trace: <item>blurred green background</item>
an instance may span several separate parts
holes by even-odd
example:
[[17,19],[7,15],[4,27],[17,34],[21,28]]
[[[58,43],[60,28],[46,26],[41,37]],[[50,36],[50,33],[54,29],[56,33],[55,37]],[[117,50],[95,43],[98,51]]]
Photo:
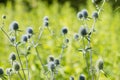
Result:
[[[3,21],[2,19],[2,15],[6,15],[6,20],[4,20],[5,25],[4,28],[9,34],[9,27],[10,23],[14,20],[18,21],[19,23],[20,30],[23,32],[19,32],[19,38],[20,40],[22,34],[25,34],[26,30],[27,27],[32,26],[34,30],[35,34],[36,35],[33,36],[35,40],[37,38],[35,36],[39,33],[38,29],[43,25],[43,17],[45,16],[49,16],[50,24],[50,29],[55,32],[55,36],[52,36],[46,28],[40,41],[42,45],[38,47],[42,60],[44,64],[47,64],[47,59],[49,55],[54,55],[52,56],[57,57],[60,55],[62,43],[63,43],[63,37],[61,34],[61,29],[63,26],[67,26],[69,31],[68,32],[67,37],[70,41],[69,45],[68,43],[68,48],[65,50],[63,59],[61,63],[61,67],[58,70],[57,80],[69,80],[69,78],[72,74],[75,78],[75,80],[78,80],[79,75],[83,72],[86,76],[87,75],[85,71],[86,67],[85,61],[83,57],[82,53],[78,52],[77,50],[81,44],[74,40],[73,37],[74,33],[77,33],[82,23],[81,21],[77,19],[77,12],[83,9],[87,9],[90,17],[91,17],[92,13],[92,12],[96,10],[94,5],[92,4],[91,0],[39,0],[16,0],[12,2],[12,0],[8,0],[6,4],[4,1],[6,0],[0,0],[0,16],[1,16],[0,20],[0,24],[1,26]],[[119,9],[120,0],[110,0],[105,3],[103,11],[102,11],[96,24],[96,31],[93,35],[92,37],[93,57],[93,64],[95,65],[97,60],[101,57],[104,61],[104,70],[108,75],[108,77],[105,77],[101,72],[100,79],[101,80],[119,80],[120,78],[120,71],[119,73],[120,65],[120,36],[119,38],[120,30],[120,23],[119,25],[120,19],[120,7]],[[9,67],[10,67],[10,64],[8,58],[10,53],[15,51],[14,47],[11,46],[7,38],[3,33],[4,32],[0,31],[0,67],[4,67],[4,70]],[[41,72],[41,66],[37,57],[34,49],[32,49],[31,54],[28,56],[29,60],[29,66],[30,70],[31,80],[43,80],[43,78]],[[91,27],[93,21],[92,19],[87,22],[90,26],[87,27]],[[18,75],[13,75],[11,80],[16,80],[17,76]],[[24,52],[24,47],[22,49]],[[23,61],[24,63],[24,57],[23,59],[22,57]]]

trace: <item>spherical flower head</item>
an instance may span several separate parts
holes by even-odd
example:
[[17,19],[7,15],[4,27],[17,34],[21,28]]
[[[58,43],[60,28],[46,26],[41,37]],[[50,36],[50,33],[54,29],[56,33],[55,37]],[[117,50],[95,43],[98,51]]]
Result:
[[82,12],[82,15],[85,20],[88,16],[88,11],[85,9],[84,9],[80,12]]
[[54,58],[51,54],[48,58],[48,64],[50,62],[54,62]]
[[0,76],[4,74],[3,68],[0,68]]
[[69,39],[67,37],[65,40],[65,43],[69,43]]
[[17,21],[13,21],[10,25],[10,30],[15,31],[17,31],[19,28],[18,22]]
[[9,77],[11,75],[12,69],[13,68],[8,68],[6,69],[6,73]]
[[49,25],[49,21],[45,20],[44,19],[44,24],[42,24],[46,27],[50,26]]
[[63,33],[61,34],[65,34],[64,35],[68,33],[68,31],[67,27],[63,27],[61,31]]
[[79,34],[77,33],[74,34],[74,39],[77,40],[79,39]]
[[95,4],[100,4],[102,0],[92,0],[92,3]]
[[49,62],[48,65],[48,69],[53,72],[55,70],[55,66],[54,62]]
[[79,32],[82,37],[86,36],[88,33],[87,28],[86,28],[83,26],[81,26]]
[[2,15],[2,19],[6,19],[6,15]]
[[27,42],[28,40],[28,36],[27,35],[23,35],[21,40],[23,41],[21,42]]
[[15,41],[15,37],[13,35],[11,38],[10,36],[10,41],[13,42]]
[[82,19],[83,17],[83,15],[81,11],[77,13],[77,17],[78,19]]
[[49,21],[48,15],[47,17],[46,15],[43,19],[43,21]]
[[26,31],[28,35],[29,34],[32,35],[33,34],[33,30],[32,27],[28,27]]
[[74,77],[72,75],[69,80],[74,80]]
[[55,61],[54,62],[56,66],[60,65],[60,63],[59,59],[55,59]]
[[15,71],[19,71],[20,70],[20,66],[18,62],[14,62],[13,65],[13,70]]
[[102,59],[100,58],[97,62],[97,67],[99,70],[103,70],[104,63]]
[[79,80],[86,80],[84,75],[82,73],[79,77]]
[[98,12],[96,11],[94,11],[92,15],[93,20],[94,19],[97,19],[98,17]]
[[15,61],[16,60],[16,56],[14,52],[12,52],[9,57],[9,58],[11,61]]

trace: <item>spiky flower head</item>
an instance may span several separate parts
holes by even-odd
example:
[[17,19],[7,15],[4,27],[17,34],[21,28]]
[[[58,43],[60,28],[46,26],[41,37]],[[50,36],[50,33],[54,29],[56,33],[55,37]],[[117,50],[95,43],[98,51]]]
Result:
[[15,71],[19,71],[20,69],[20,64],[18,62],[14,62],[13,65],[13,70]]
[[9,77],[10,76],[12,72],[12,68],[8,68],[6,69],[6,73]]
[[86,80],[85,77],[85,75],[84,74],[80,74],[79,79],[80,80]]
[[55,63],[56,66],[60,65],[60,60],[59,59],[55,59],[54,63]]
[[79,34],[83,37],[87,35],[88,33],[88,31],[86,27],[82,26],[81,25],[79,32]]
[[17,21],[13,21],[10,25],[10,30],[15,31],[17,31],[19,28],[18,22]]
[[16,59],[16,54],[13,52],[12,52],[9,57],[9,58],[11,61],[15,61]]
[[74,34],[74,39],[77,40],[79,40],[79,34],[77,33]]
[[26,31],[27,33],[28,34],[33,35],[33,28],[32,27],[28,27]]
[[47,60],[49,64],[49,62],[54,62],[54,57],[51,55],[50,55]]
[[3,68],[0,68],[0,75],[1,77],[4,73],[4,72]]
[[81,11],[80,10],[77,14],[77,18],[80,19],[84,18],[83,17],[83,15]]
[[95,10],[92,14],[92,18],[95,19],[99,18],[98,17],[98,12],[96,11]]
[[61,31],[63,33],[61,34],[65,34],[64,35],[68,33],[68,31],[67,27],[63,27]]
[[23,35],[21,39],[22,42],[27,42],[28,40],[28,36],[27,35]]
[[53,62],[49,62],[48,65],[48,69],[53,72],[55,69],[55,63]]
[[82,12],[82,15],[84,19],[87,19],[88,17],[88,11],[85,9],[84,9],[80,12]]
[[97,69],[99,70],[103,70],[103,68],[104,64],[103,59],[99,58],[101,59],[98,59],[97,64]]

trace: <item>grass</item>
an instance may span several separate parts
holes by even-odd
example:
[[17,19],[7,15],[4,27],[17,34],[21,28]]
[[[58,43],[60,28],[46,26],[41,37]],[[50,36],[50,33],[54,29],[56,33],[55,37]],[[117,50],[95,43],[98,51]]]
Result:
[[[73,39],[73,37],[74,33],[78,32],[78,30],[82,24],[82,22],[81,22],[77,19],[75,10],[70,7],[68,2],[60,8],[60,7],[56,2],[51,6],[47,7],[44,3],[40,2],[38,7],[34,9],[30,12],[26,12],[21,4],[17,4],[16,7],[16,11],[12,11],[9,3],[7,8],[1,7],[0,15],[2,16],[4,13],[6,16],[5,25],[4,29],[8,32],[9,32],[9,27],[10,23],[14,20],[18,21],[19,23],[20,30],[23,32],[19,32],[19,36],[18,39],[20,39],[21,35],[25,33],[27,27],[32,26],[35,32],[34,38],[36,39],[35,35],[38,35],[39,31],[38,30],[43,24],[43,17],[47,15],[48,17],[49,15],[50,23],[50,30],[54,31],[55,35],[56,36],[51,36],[51,35],[46,27],[44,31],[40,41],[41,45],[37,47],[40,55],[41,55],[42,61],[45,64],[47,64],[47,59],[49,55],[53,55],[55,57],[59,57],[59,56],[61,52],[61,45],[62,47],[64,37],[61,34],[61,29],[63,26],[67,26],[69,31],[67,35],[66,35],[70,42],[68,44],[68,48],[66,48],[63,54],[63,59],[61,62],[61,68],[58,69],[59,73],[57,76],[57,80],[68,80],[71,75],[75,76],[75,80],[77,80],[80,74],[82,73],[86,75],[87,76],[86,70],[86,66],[82,53],[77,50],[80,46],[81,42],[79,43]],[[98,80],[119,80],[120,78],[119,68],[120,66],[119,61],[120,53],[119,55],[120,49],[120,44],[119,46],[120,40],[119,33],[120,27],[120,23],[119,25],[120,19],[119,12],[116,12],[112,11],[111,7],[107,2],[104,6],[104,9],[100,15],[99,19],[96,24],[96,31],[92,36],[93,56],[93,63],[95,66],[97,59],[102,58],[104,62],[104,70],[108,75],[108,77],[105,77],[103,73],[100,74],[100,79]],[[6,36],[5,37],[1,30],[0,33],[0,61],[0,66],[4,68],[4,70],[9,67],[10,67],[10,64],[8,58],[10,53],[15,51],[14,47],[11,47],[9,41]],[[30,72],[31,80],[43,80],[44,76],[41,72],[41,65],[37,57],[34,48],[33,50],[32,48],[31,53],[28,57]],[[86,6],[80,6],[80,10],[84,8],[88,9],[89,17],[95,9],[90,1],[88,1],[88,5]],[[17,75],[13,75],[11,80],[15,80],[19,77]],[[25,66],[25,58],[21,57],[24,63],[24,68]],[[92,24],[92,20],[88,21],[88,23],[90,25]],[[2,19],[0,19],[0,24],[2,24]],[[24,51],[24,46],[20,48]],[[92,27],[91,26],[87,26],[90,27]]]

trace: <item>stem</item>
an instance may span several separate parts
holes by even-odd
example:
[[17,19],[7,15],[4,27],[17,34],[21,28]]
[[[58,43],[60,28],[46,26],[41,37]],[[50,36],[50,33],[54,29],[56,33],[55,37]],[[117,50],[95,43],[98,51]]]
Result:
[[23,80],[23,79],[20,73],[19,72],[18,70],[18,74],[21,80]]
[[[40,64],[41,64],[44,71],[45,73],[45,69],[44,66],[42,62],[42,60],[39,54],[37,47],[34,47],[37,54],[38,60],[39,58]],[[48,76],[46,74],[47,80],[48,80]]]
[[54,72],[52,70],[51,75],[51,80],[54,80]]
[[[24,71],[21,59],[19,53],[17,44],[16,43],[15,47],[18,57],[22,70],[25,80],[26,80],[25,72]],[[17,43],[17,35],[15,30],[15,35],[16,41]]]
[[15,46],[18,57],[22,70],[25,80],[26,80],[25,72],[24,71],[22,63],[18,50],[17,45]]
[[103,2],[99,10],[98,9],[98,13],[99,15],[105,3],[105,0],[103,0]]
[[11,80],[11,78],[9,74],[8,76],[8,80]]
[[44,30],[44,27],[41,27],[41,30],[38,37],[38,39],[39,41],[41,37]]
[[28,61],[27,56],[25,56],[26,62],[26,67],[28,71],[28,80],[30,80],[29,70],[28,65]]

